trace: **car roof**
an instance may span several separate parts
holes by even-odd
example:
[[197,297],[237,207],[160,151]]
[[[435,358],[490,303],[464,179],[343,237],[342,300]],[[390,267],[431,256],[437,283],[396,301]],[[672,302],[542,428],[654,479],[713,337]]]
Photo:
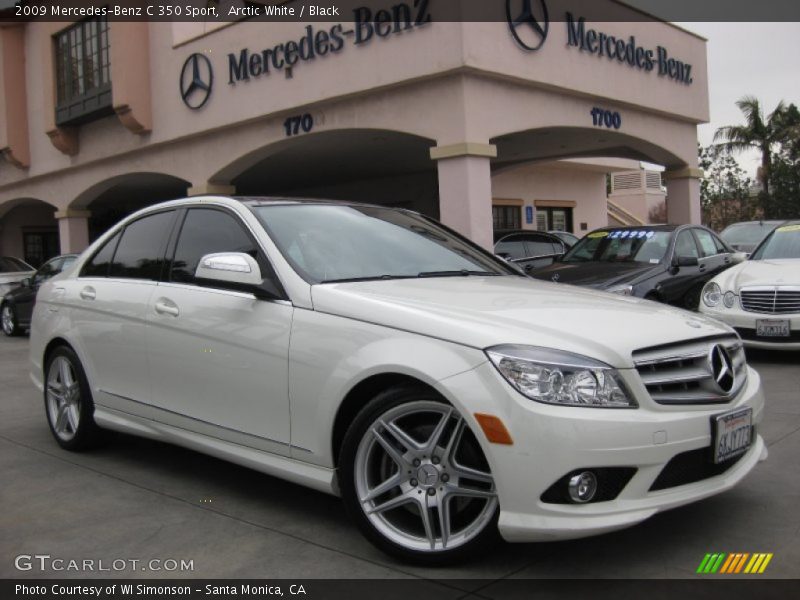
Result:
[[546,237],[556,237],[551,233],[544,231],[537,230],[533,229],[513,229],[511,230],[498,230],[494,232],[494,238],[495,242],[496,242],[505,237],[510,235],[523,234],[538,234],[543,235]]

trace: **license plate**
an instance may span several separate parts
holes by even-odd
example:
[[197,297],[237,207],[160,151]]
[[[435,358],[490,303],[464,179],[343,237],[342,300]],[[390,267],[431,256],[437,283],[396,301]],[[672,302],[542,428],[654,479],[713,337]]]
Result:
[[756,335],[760,337],[790,337],[790,321],[787,319],[783,320],[779,319],[760,319],[756,321]]
[[721,463],[746,452],[752,442],[752,408],[747,407],[712,417],[712,433],[714,441],[714,463]]

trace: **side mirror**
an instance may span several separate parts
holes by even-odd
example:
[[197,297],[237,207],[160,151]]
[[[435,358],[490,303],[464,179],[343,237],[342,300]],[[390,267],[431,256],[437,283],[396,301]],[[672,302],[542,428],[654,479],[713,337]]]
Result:
[[199,262],[195,274],[195,278],[214,284],[221,288],[252,293],[261,298],[273,299],[280,297],[280,292],[272,280],[264,280],[259,266],[255,259],[246,253],[231,252],[204,255]]
[[749,253],[741,252],[735,252],[731,254],[731,262],[734,264],[738,264],[743,262],[747,260],[749,256]]
[[676,256],[673,262],[674,266],[680,267],[684,267],[699,266],[699,260],[697,257],[683,256]]
[[20,281],[20,286],[28,288],[32,287],[33,282],[33,278],[29,277]]

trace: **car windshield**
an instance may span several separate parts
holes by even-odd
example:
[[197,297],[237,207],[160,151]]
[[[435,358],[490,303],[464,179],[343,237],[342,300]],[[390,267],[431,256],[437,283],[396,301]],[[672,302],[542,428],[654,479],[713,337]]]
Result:
[[756,250],[751,257],[751,260],[760,260],[779,259],[800,258],[800,224],[792,224],[779,227],[772,232]]
[[778,223],[764,222],[757,222],[755,223],[742,223],[734,224],[728,227],[720,233],[720,237],[729,244],[736,245],[742,244],[757,245]]
[[563,258],[561,262],[587,262],[591,261],[610,262],[630,262],[656,264],[660,262],[666,254],[671,233],[667,231],[658,231],[645,229],[635,230],[604,230],[592,232],[578,242]]
[[0,273],[5,273],[25,271],[32,271],[33,268],[22,261],[12,257],[0,257]]
[[491,255],[419,215],[394,209],[368,206],[309,204],[252,206],[253,210],[285,258],[302,277],[312,283],[323,283],[404,278],[482,275],[510,275],[513,271]]

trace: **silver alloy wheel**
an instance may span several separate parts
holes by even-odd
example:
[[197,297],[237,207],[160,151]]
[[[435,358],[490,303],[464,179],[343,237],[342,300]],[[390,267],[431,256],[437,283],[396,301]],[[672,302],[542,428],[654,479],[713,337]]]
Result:
[[47,378],[46,389],[46,394],[48,414],[54,431],[59,438],[64,441],[69,441],[75,436],[79,424],[81,405],[80,388],[74,368],[68,359],[63,356],[57,356],[50,365]]
[[14,325],[14,317],[10,305],[6,304],[2,307],[2,312],[0,315],[0,320],[2,324],[2,328],[4,332],[7,336],[11,336],[13,334],[15,326]]
[[386,538],[407,549],[428,552],[448,550],[461,546],[480,534],[491,521],[498,505],[493,478],[487,467],[469,466],[463,462],[486,463],[480,448],[473,435],[465,436],[466,425],[463,419],[451,406],[431,401],[415,401],[390,409],[373,422],[359,443],[355,459],[355,480],[356,492],[363,511],[373,526]]

